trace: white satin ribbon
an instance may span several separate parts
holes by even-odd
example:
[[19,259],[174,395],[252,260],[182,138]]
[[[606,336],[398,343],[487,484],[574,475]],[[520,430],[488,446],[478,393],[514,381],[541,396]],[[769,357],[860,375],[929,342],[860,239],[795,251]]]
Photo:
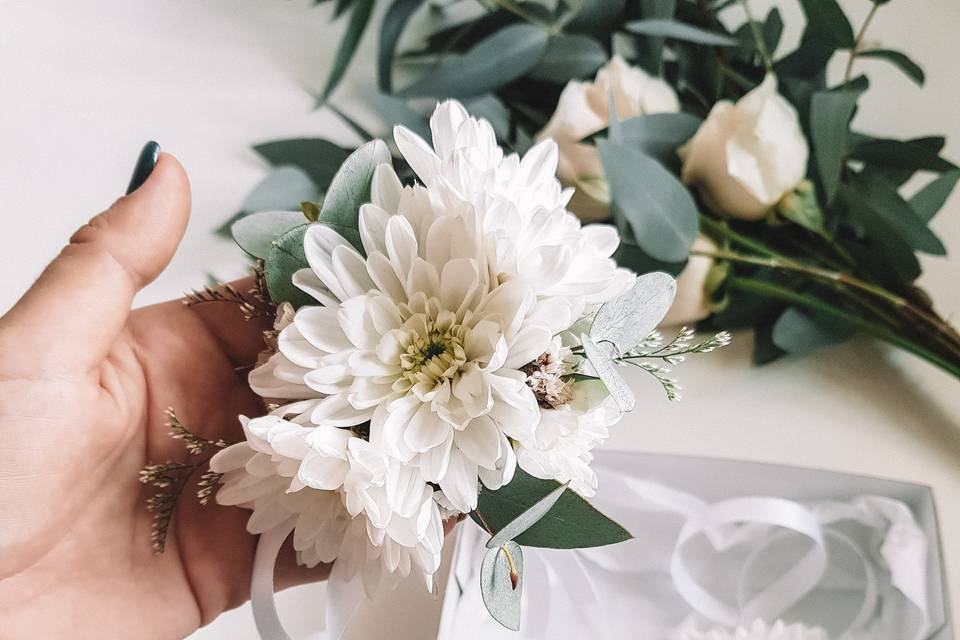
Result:
[[[251,605],[256,627],[262,640],[291,640],[280,620],[276,609],[274,577],[276,561],[280,550],[294,528],[296,521],[295,517],[260,535],[256,550],[251,581]],[[366,598],[361,581],[358,577],[348,580],[342,577],[336,562],[327,584],[326,633],[318,636],[327,640],[342,640],[350,622]]]

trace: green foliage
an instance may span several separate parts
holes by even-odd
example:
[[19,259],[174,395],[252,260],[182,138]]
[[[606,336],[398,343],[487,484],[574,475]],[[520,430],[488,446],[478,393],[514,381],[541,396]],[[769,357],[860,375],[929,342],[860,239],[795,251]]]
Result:
[[378,165],[391,163],[391,155],[385,144],[379,140],[373,140],[360,147],[348,157],[333,178],[319,213],[318,222],[335,230],[352,244],[359,252],[364,253],[358,228],[359,210],[362,205],[370,201],[370,191],[373,174]]
[[[319,97],[319,102],[324,103],[341,81],[354,55],[371,16],[376,0],[353,0],[350,4],[350,17],[346,30],[335,55],[333,67],[328,78],[325,86]],[[335,15],[339,16],[346,7],[346,3],[339,4]]]
[[637,245],[653,258],[666,262],[678,262],[685,259],[689,248],[698,231],[698,214],[696,205],[689,191],[662,165],[648,155],[623,144],[601,139],[597,146],[611,194],[615,221],[621,229],[629,228]]
[[397,44],[410,18],[423,4],[425,0],[394,0],[384,17],[380,33],[378,56],[378,83],[380,90],[389,93],[392,89],[392,70]]
[[798,355],[804,355],[822,347],[841,342],[852,336],[854,332],[850,326],[829,319],[816,317],[809,313],[792,307],[785,310],[773,325],[771,335],[773,344],[787,353]]
[[859,97],[858,93],[847,91],[827,91],[814,94],[811,101],[810,125],[813,154],[827,201],[831,201],[836,193],[847,152],[847,132]]
[[239,247],[252,257],[266,260],[275,241],[294,228],[306,225],[307,221],[302,213],[294,211],[273,211],[271,212],[260,212],[249,215],[234,223],[231,229],[232,236]]
[[[513,542],[526,546],[565,549],[594,547],[617,543],[631,538],[629,532],[590,505],[587,501],[573,491],[565,491],[548,512],[522,533],[514,538]],[[538,479],[517,468],[513,480],[507,485],[495,491],[481,489],[477,508],[470,516],[493,536],[560,486],[558,482]]]
[[317,304],[317,301],[294,285],[292,279],[294,274],[298,271],[309,266],[304,253],[304,236],[308,225],[304,224],[289,231],[276,240],[267,255],[265,262],[265,275],[266,285],[272,302],[278,305],[284,302],[290,303],[296,308],[306,305]]
[[887,49],[873,49],[875,50],[859,51],[857,57],[874,58],[885,60],[889,62],[898,68],[920,87],[925,83],[925,75],[922,69],[907,56],[901,52]]
[[534,79],[563,84],[571,80],[583,78],[592,74],[609,59],[607,52],[599,42],[590,36],[579,34],[568,35],[560,34],[549,40],[547,47],[542,57],[530,71],[529,76]]
[[271,141],[254,146],[253,149],[273,166],[291,165],[300,169],[310,178],[319,189],[325,191],[333,176],[352,150],[337,145],[327,140],[316,138],[302,138]]
[[547,32],[542,28],[527,24],[515,24],[500,30],[481,41],[463,55],[451,55],[445,58],[434,68],[400,93],[404,96],[411,97],[431,96],[440,99],[451,97],[466,97],[480,95],[502,86],[524,75],[534,67],[547,49]]
[[678,21],[662,19],[632,21],[625,25],[625,29],[632,34],[673,39],[707,46],[732,47],[739,44],[736,39],[726,35],[709,31]]

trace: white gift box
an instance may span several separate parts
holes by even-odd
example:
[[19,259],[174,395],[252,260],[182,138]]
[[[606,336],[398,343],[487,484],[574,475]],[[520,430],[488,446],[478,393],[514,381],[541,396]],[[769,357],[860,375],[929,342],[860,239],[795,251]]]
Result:
[[[524,548],[523,618],[520,633],[501,628],[487,613],[480,597],[479,570],[486,534],[468,523],[460,528],[444,595],[438,640],[528,640],[605,639],[672,640],[680,627],[694,625],[702,631],[731,628],[718,620],[752,611],[782,612],[785,621],[825,627],[834,639],[953,640],[935,506],[930,488],[916,484],[780,465],[680,456],[604,451],[594,460],[601,484],[593,503],[632,532],[635,540],[593,550],[571,551]],[[758,521],[778,524],[731,525],[754,519],[734,514],[726,524],[690,514],[706,508],[711,514],[768,507],[788,518]],[[790,514],[817,514],[823,531],[804,532],[804,523],[793,525]],[[802,598],[790,590],[807,579]],[[821,572],[811,577],[810,570],[819,560]],[[726,624],[749,624],[750,617]]]

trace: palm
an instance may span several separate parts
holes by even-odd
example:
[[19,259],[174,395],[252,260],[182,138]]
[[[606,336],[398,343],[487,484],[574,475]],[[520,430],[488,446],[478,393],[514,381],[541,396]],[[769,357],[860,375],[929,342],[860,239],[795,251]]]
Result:
[[[237,414],[262,414],[262,402],[245,385],[244,367],[252,364],[262,343],[260,326],[243,320],[236,306],[218,302],[189,308],[176,301],[139,310],[122,319],[109,337],[93,322],[69,336],[69,317],[62,318],[62,330],[39,342],[35,336],[50,319],[37,315],[38,308],[56,315],[55,305],[72,290],[46,283],[58,274],[45,274],[36,287],[0,323],[0,494],[0,617],[4,622],[0,637],[153,638],[181,637],[247,598],[255,539],[244,531],[244,511],[199,503],[186,492],[176,508],[164,555],[155,556],[150,543],[152,515],[143,508],[147,490],[135,480],[144,463],[186,459],[183,444],[168,438],[164,410],[169,405],[204,438],[234,440],[241,438]],[[308,578],[304,569],[297,573],[289,556],[277,569],[281,583]]]

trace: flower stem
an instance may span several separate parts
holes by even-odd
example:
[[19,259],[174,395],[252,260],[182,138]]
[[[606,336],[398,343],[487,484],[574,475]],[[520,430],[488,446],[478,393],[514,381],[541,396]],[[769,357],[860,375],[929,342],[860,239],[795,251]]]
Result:
[[[719,250],[717,251],[691,251],[691,255],[700,255],[716,259],[736,262],[801,273],[826,282],[850,288],[877,298],[890,305],[913,322],[918,322],[933,330],[933,337],[955,357],[960,357],[960,337],[954,329],[939,317],[917,307],[905,298],[843,272],[833,271],[810,265],[781,256],[775,258],[750,256],[731,251]],[[861,303],[895,327],[901,324],[899,319],[890,317],[884,310],[876,308],[871,302],[857,299]]]
[[960,360],[956,359],[950,360],[931,350],[891,331],[883,326],[862,318],[812,296],[798,292],[792,289],[760,280],[736,277],[731,279],[730,286],[734,289],[776,299],[808,309],[848,324],[857,329],[907,351],[939,367],[960,379]]
[[873,4],[854,40],[846,65],[843,81],[845,87],[851,79],[854,63],[860,51],[861,45],[870,24],[879,8],[880,3],[873,3]]
[[746,15],[756,45],[767,71],[770,72],[773,70],[773,63],[771,55],[767,48],[758,24],[754,19],[749,4],[749,0],[739,0],[742,6]]

